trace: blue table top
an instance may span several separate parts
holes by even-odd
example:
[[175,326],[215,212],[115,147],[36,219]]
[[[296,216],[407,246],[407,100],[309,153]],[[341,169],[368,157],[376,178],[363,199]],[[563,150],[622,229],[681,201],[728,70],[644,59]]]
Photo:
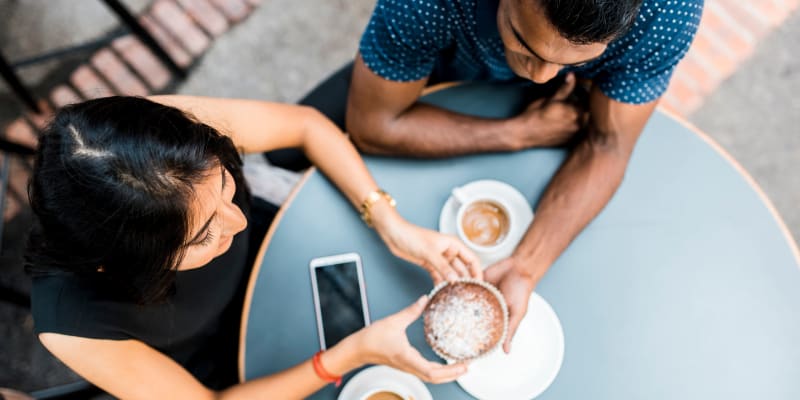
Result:
[[[561,320],[565,336],[565,356],[559,375],[539,399],[800,399],[800,272],[797,247],[772,207],[741,169],[703,137],[675,119],[657,111],[650,120],[636,148],[622,186],[602,213],[579,235],[535,289],[551,304]],[[322,175],[314,171],[285,209],[254,270],[243,319],[241,374],[245,380],[280,371],[311,357],[319,349],[308,268],[311,258],[354,251],[362,255],[370,310],[373,321],[396,312],[433,287],[425,271],[393,257],[374,233],[363,224],[356,211]],[[535,149],[514,153],[481,155],[439,160],[416,160],[367,157],[367,165],[381,186],[397,199],[399,212],[413,223],[437,230],[439,213],[452,187],[478,179],[498,179],[519,188],[533,206],[567,153],[562,149]],[[490,117],[504,117],[518,111],[519,90],[510,86],[467,85],[433,93],[427,100],[458,111]],[[456,384],[428,385],[435,399],[471,398]],[[437,358],[425,343],[419,320],[408,331],[410,341],[429,359]],[[333,399],[339,391],[329,385],[312,398]]]

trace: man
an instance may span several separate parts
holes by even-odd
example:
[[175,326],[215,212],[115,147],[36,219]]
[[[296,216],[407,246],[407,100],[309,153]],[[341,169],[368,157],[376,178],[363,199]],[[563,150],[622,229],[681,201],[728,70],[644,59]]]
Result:
[[[512,256],[487,268],[485,278],[499,287],[509,303],[510,327],[504,350],[510,352],[510,341],[525,313],[531,292],[553,262],[589,222],[602,210],[622,181],[634,145],[668,83],[675,66],[688,49],[700,19],[703,0],[379,0],[360,43],[360,51],[354,63],[346,114],[346,126],[358,148],[370,153],[424,157],[440,157],[492,151],[511,151],[540,146],[556,146],[572,140],[575,145],[542,196],[533,222]],[[557,76],[563,82],[552,95],[532,102],[520,115],[504,120],[484,119],[463,115],[417,102],[424,87],[434,81],[507,81],[519,78],[537,83],[554,82]],[[567,99],[579,78],[591,80],[587,114]]]

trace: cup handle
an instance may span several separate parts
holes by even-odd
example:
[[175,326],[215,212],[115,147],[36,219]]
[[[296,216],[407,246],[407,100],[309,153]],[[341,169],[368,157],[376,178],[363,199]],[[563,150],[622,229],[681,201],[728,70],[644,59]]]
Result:
[[469,200],[467,195],[461,187],[454,187],[451,191],[451,195],[456,201],[459,205],[466,204]]

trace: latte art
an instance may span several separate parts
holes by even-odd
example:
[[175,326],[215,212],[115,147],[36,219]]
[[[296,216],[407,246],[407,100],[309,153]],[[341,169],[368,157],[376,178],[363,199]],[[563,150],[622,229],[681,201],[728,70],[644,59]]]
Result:
[[492,201],[484,200],[471,203],[464,212],[460,223],[463,231],[468,240],[477,245],[484,246],[493,246],[501,242],[505,237],[509,230],[509,218],[504,208]]

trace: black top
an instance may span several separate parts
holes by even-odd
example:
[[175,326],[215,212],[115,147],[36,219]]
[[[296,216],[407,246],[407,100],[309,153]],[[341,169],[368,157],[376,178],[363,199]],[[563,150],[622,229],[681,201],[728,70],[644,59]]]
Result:
[[[249,223],[248,228],[236,235],[228,251],[201,268],[177,272],[174,292],[165,303],[145,306],[122,300],[109,290],[104,290],[102,285],[92,285],[91,281],[72,274],[51,275],[34,278],[31,294],[35,333],[49,332],[89,338],[118,340],[135,339],[143,342],[175,360],[207,387],[217,390],[237,383],[237,361],[240,321],[247,281],[252,264],[247,261],[249,229]],[[250,208],[245,194],[238,192],[234,201],[240,207],[250,220]]]

